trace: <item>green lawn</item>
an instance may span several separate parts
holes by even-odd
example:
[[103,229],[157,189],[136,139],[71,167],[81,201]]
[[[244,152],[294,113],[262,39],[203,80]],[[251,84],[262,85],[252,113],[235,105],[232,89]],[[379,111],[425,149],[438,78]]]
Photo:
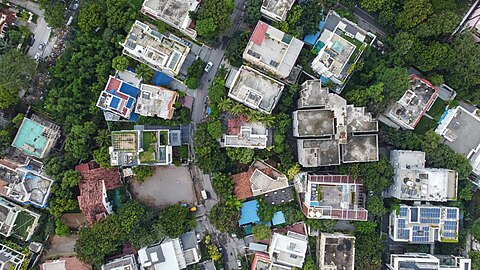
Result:
[[425,116],[423,116],[420,120],[416,126],[414,130],[415,133],[423,135],[424,134],[428,131],[428,130],[433,129],[437,126],[437,122],[436,121]]
[[14,225],[13,234],[17,236],[22,239],[26,239],[29,233],[28,232],[28,228],[33,225],[34,221],[35,221],[35,217],[31,215],[27,212],[26,211],[23,211],[19,212],[16,220]]
[[436,99],[436,100],[429,111],[427,113],[431,116],[436,120],[439,121],[440,119],[440,118],[444,112],[445,111],[446,103],[445,101],[439,98]]
[[154,134],[151,132],[143,132],[143,149],[146,151],[148,151],[151,146],[153,139]]

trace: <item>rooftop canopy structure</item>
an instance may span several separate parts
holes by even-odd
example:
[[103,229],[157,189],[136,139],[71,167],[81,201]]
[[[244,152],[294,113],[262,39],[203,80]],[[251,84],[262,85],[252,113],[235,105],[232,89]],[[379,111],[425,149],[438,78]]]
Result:
[[105,116],[107,121],[137,121],[139,116],[134,113],[137,97],[140,91],[137,87],[113,76],[109,76],[109,79],[104,89],[101,93],[97,102],[96,106],[100,108],[106,112]]
[[407,242],[411,244],[424,244],[433,243],[437,241],[442,242],[458,242],[459,232],[459,209],[455,207],[448,207],[424,205],[418,205],[412,206],[404,205],[400,205],[400,211],[394,210],[390,215],[389,236],[394,241],[403,242]]
[[135,21],[125,41],[121,44],[124,48],[123,53],[139,61],[148,65],[152,68],[172,76],[177,76],[185,60],[190,48],[182,42],[180,38],[172,35],[168,36],[168,37],[158,32],[153,30],[146,24],[139,21]]
[[385,195],[387,197],[394,197],[401,200],[416,201],[430,201],[445,202],[449,200],[456,200],[457,196],[458,175],[455,171],[447,169],[425,168],[425,153],[419,151],[397,150],[390,151],[390,159],[394,170],[393,183]]
[[426,111],[428,111],[435,101],[438,95],[438,89],[428,81],[413,74],[411,76],[411,85],[409,89],[408,88],[400,100],[393,104],[389,109],[386,116],[401,128],[413,130],[416,126]]
[[371,45],[377,37],[375,35],[362,29],[356,24],[346,19],[341,17],[335,11],[330,10],[325,20],[324,26],[319,38],[314,46],[314,51],[318,52],[318,54],[312,63],[312,70],[325,81],[331,81],[338,86],[332,89],[332,90],[339,94],[343,89],[343,87],[351,74],[356,63],[360,58],[367,45]]
[[27,155],[41,159],[47,157],[51,149],[54,147],[61,135],[60,127],[55,124],[36,115],[32,115],[30,119],[26,117],[24,118],[12,143],[12,146],[20,150]]
[[362,183],[360,179],[355,179],[349,176],[343,175],[318,175],[302,172],[295,176],[294,180],[296,188],[299,194],[302,211],[307,218],[315,219],[354,220],[366,221],[368,217],[368,211],[364,208],[365,196]]
[[263,161],[257,160],[249,167],[248,171],[232,175],[234,182],[234,192],[238,200],[241,200],[265,194],[276,191],[280,191],[282,194],[282,190],[288,188],[289,186],[287,177],[276,169]]
[[247,66],[241,66],[235,75],[228,94],[229,97],[253,109],[259,110],[259,111],[270,114],[280,98],[284,87],[284,84]]
[[23,241],[29,241],[33,234],[37,226],[40,215],[24,208],[16,204],[10,202],[0,197],[0,234],[6,237],[13,236]]
[[470,162],[472,166],[474,175],[480,176],[480,136],[471,136],[474,134],[480,134],[480,115],[479,117],[480,110],[470,111],[461,106],[451,109],[443,116],[439,125],[436,129],[435,132],[443,137],[443,142],[459,153],[465,156]]
[[[259,20],[252,34],[243,54],[243,58],[259,68],[280,78],[287,78],[292,70],[303,46],[303,42]],[[278,1],[274,0],[266,0],[262,3],[280,3],[282,0]],[[287,1],[292,3],[295,1],[283,0],[283,2]]]
[[422,253],[407,253],[405,254],[390,254],[390,262],[386,264],[387,268],[391,270],[414,269],[445,270],[443,269],[454,270],[472,270],[471,260],[463,257],[459,257],[451,255],[434,255]]
[[287,15],[289,11],[292,7],[295,2],[294,0],[264,0],[261,7],[261,13],[266,17],[272,20],[277,21],[285,21],[287,17]]
[[43,208],[47,206],[47,201],[51,192],[51,187],[54,181],[47,176],[38,171],[32,170],[28,164],[19,165],[5,160],[0,160],[0,194],[10,199],[23,204],[31,204],[37,207]]
[[322,87],[320,80],[310,80],[303,83],[298,102],[298,110],[293,113],[293,134],[297,139],[298,155],[299,163],[305,167],[312,167],[336,165],[343,163],[378,161],[378,140],[376,132],[378,131],[378,123],[372,117],[363,107],[356,107],[347,104],[346,100],[336,94],[329,93],[328,89]]
[[227,120],[227,133],[222,136],[221,145],[224,147],[251,148],[256,149],[265,149],[268,145],[268,139],[269,135],[268,130],[262,122],[252,121],[248,121],[248,118],[244,115],[240,115],[240,116]]
[[196,31],[192,28],[192,20],[189,15],[190,12],[195,12],[198,8],[200,1],[194,0],[145,0],[142,6],[141,12],[155,19],[160,20],[175,28],[179,29],[180,31],[194,39],[197,35]]
[[178,92],[161,87],[152,85],[142,84],[140,90],[140,94],[138,97],[137,104],[135,108],[135,112],[143,116],[154,117],[159,117],[165,119],[172,119],[174,111],[174,105],[178,98]]
[[22,269],[22,265],[25,263],[28,263],[29,259],[26,255],[21,252],[17,250],[0,243],[0,270],[18,270]]
[[355,238],[354,236],[338,233],[333,234],[327,233],[322,232],[319,236],[319,245],[317,251],[318,265],[319,269],[332,270],[338,269],[349,270],[354,270],[355,256]]

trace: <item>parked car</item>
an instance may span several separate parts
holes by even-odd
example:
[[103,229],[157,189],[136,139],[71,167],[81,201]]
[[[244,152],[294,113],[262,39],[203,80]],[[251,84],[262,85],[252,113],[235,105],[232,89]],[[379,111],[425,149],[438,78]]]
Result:
[[41,52],[42,51],[45,49],[45,42],[44,44],[43,42],[39,44],[38,48]]
[[40,53],[37,53],[35,54],[33,59],[38,62],[40,59],[40,55],[41,57]]
[[208,62],[206,66],[205,67],[204,71],[208,73],[212,67],[213,65],[213,63],[212,62]]
[[33,34],[30,34],[28,38],[28,46],[33,46],[35,41],[34,36]]
[[242,265],[241,260],[239,259],[237,259],[237,263],[238,267],[240,267],[241,269]]
[[197,242],[201,242],[202,241],[202,237],[201,237],[200,233],[196,233],[196,236]]
[[206,200],[208,199],[208,194],[206,190],[201,190],[201,194],[203,199]]

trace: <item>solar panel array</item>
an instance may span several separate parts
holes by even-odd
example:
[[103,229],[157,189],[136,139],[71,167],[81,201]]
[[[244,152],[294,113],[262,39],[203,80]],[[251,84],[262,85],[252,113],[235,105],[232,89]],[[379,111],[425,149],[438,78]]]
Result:
[[418,242],[416,243],[425,242],[429,242],[430,236],[430,227],[426,226],[413,226],[412,236],[412,242]]
[[400,214],[399,212],[400,217],[406,217],[407,215],[407,213],[408,209],[404,207],[401,207],[400,210]]
[[409,239],[409,234],[410,230],[408,229],[406,229],[406,221],[403,219],[399,219],[397,223],[398,228],[397,231],[397,238],[402,239]]
[[458,209],[454,208],[450,208],[452,209],[447,209],[447,219],[455,219],[456,221],[458,213]]
[[420,208],[420,222],[426,224],[439,224],[440,222],[441,208],[429,208],[424,207]]

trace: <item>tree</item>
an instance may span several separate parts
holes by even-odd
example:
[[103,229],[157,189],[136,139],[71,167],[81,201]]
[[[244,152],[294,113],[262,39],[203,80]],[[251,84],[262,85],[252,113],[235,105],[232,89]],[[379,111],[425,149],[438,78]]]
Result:
[[143,82],[148,82],[152,80],[154,76],[154,70],[147,65],[142,63],[138,65],[135,71],[137,75],[136,74],[137,78],[141,78]]
[[12,122],[15,126],[15,128],[19,128],[25,116],[23,113],[18,113],[12,120]]
[[313,256],[308,256],[306,259],[302,269],[305,270],[317,270],[317,268],[315,264],[315,262],[312,257]]
[[414,63],[419,69],[426,72],[430,71],[434,69],[440,69],[445,68],[450,65],[453,60],[453,52],[448,44],[444,44],[437,42],[433,42],[426,45],[421,44],[417,46],[417,50],[418,50],[416,59]]
[[70,229],[60,220],[56,220],[55,224],[56,226],[55,230],[55,234],[59,236],[65,236],[70,234]]
[[154,168],[150,166],[138,166],[132,168],[132,171],[135,176],[136,181],[141,182],[142,182],[149,178],[153,176],[154,172]]
[[468,256],[471,260],[471,269],[480,269],[480,251],[470,251],[468,254]]
[[346,98],[349,102],[354,104],[357,106],[365,106],[370,107],[374,105],[382,103],[384,98],[383,94],[384,88],[384,82],[380,82],[367,88],[356,89],[347,93]]
[[216,32],[217,28],[216,23],[215,25],[215,20],[216,19],[208,17],[210,18],[207,18],[200,20],[197,21],[196,26],[197,33],[201,36],[207,36],[212,35]]
[[384,250],[384,244],[382,240],[377,233],[367,234],[363,234],[359,233],[356,235],[355,246],[356,244],[355,257],[355,269],[373,270],[377,270],[381,269],[382,263],[382,254]]
[[376,222],[367,220],[368,221],[358,221],[354,223],[357,233],[364,234],[374,234],[376,230],[377,227],[377,223]]
[[[242,56],[251,34],[251,32],[247,30],[240,30],[235,33],[232,39],[229,43],[227,48],[225,52],[225,57],[229,62],[232,66],[239,67],[243,64],[243,60]],[[254,7],[252,7],[246,4],[246,12]],[[260,3],[261,6],[262,0],[247,0],[250,1],[255,1]],[[258,20],[254,22],[255,24]],[[260,11],[260,7],[258,10]],[[245,15],[248,16],[248,14]]]
[[51,3],[47,6],[43,6],[43,8],[41,4],[41,8],[45,10],[44,15],[45,20],[48,24],[50,26],[56,28],[64,28],[65,24],[65,13],[67,8],[65,3],[61,1],[55,1],[55,3]]
[[383,92],[388,101],[396,101],[400,99],[403,95],[410,85],[410,79],[408,75],[407,69],[403,67],[395,67],[391,68],[387,68],[382,71],[379,75],[377,79],[378,82],[383,83],[384,88]]
[[136,18],[138,9],[140,7],[136,7],[133,1],[127,0],[106,0],[105,2],[107,7],[106,14],[106,18],[107,24],[109,28],[115,31],[122,29],[130,29],[131,23]]
[[20,31],[15,29],[11,29],[6,32],[6,37],[8,44],[14,47],[18,46],[23,40],[23,33]]
[[73,125],[67,137],[65,144],[65,150],[67,157],[71,160],[78,160],[82,159],[84,160],[88,159],[91,153],[90,147],[92,143],[93,136],[97,128],[95,124],[91,121],[83,122],[83,125]]
[[45,172],[46,174],[56,179],[60,178],[63,172],[67,170],[70,166],[69,162],[62,156],[57,155],[53,155],[48,157],[44,160]]
[[266,204],[263,199],[259,199],[258,201],[258,205],[257,214],[261,222],[270,222],[273,218],[275,213],[277,212],[277,208],[274,206]]
[[246,0],[245,3],[245,16],[244,18],[245,22],[251,25],[255,25],[260,19],[262,16],[261,12],[261,8],[263,1],[261,0]]
[[333,232],[336,222],[335,220],[330,220],[324,219],[326,220],[316,219],[306,219],[305,222],[305,224],[309,227],[314,230],[317,230],[329,232]]
[[6,109],[18,102],[19,98],[18,96],[19,92],[29,86],[35,70],[35,64],[33,60],[19,50],[11,49],[4,54],[0,59],[0,109]]
[[191,230],[195,228],[196,224],[195,218],[189,211],[187,207],[184,207],[179,204],[174,204],[162,210],[159,215],[158,224],[164,234],[172,238],[177,238],[184,233]]
[[104,9],[99,4],[93,3],[86,3],[80,10],[78,18],[78,25],[81,31],[86,32],[92,32],[98,28],[103,28],[105,22]]
[[98,149],[93,151],[93,155],[95,162],[101,166],[103,168],[111,168],[110,161],[109,146],[102,146],[102,147]]
[[420,24],[414,31],[418,37],[425,38],[436,37],[449,34],[453,32],[457,26],[461,18],[452,10],[443,10],[438,12],[434,12],[431,16],[429,16],[427,20]]
[[360,0],[360,3],[361,7],[367,11],[372,12],[376,12],[381,9],[383,5],[385,2],[385,0]]
[[301,170],[299,165],[300,164],[296,163],[288,169],[287,174],[288,179],[293,179],[300,171]]
[[96,137],[95,135],[95,141],[97,146],[101,147],[105,146],[109,146],[111,143],[111,136],[109,130],[105,129],[98,130],[97,135]]
[[380,195],[384,190],[390,186],[393,173],[393,169],[391,164],[387,157],[382,155],[379,160],[380,161],[375,162],[363,163],[361,170],[361,175],[364,186],[370,191],[374,192],[375,194]]
[[226,147],[227,156],[228,156],[230,160],[244,164],[250,164],[253,160],[253,159],[255,152],[253,149],[248,148],[244,148],[228,147],[227,149]]
[[198,88],[200,82],[200,78],[202,77],[204,71],[205,65],[205,61],[204,63],[201,59],[197,59],[199,60],[194,61],[187,71],[187,76],[185,80],[185,83],[189,89],[194,89]]
[[432,13],[432,7],[431,3],[427,0],[406,0],[403,7],[403,11],[399,13],[396,19],[396,26],[401,29],[408,30],[413,28],[419,24],[427,19]]
[[127,69],[129,64],[129,61],[125,56],[121,55],[123,56],[118,56],[113,59],[112,62],[112,68],[113,68],[118,71],[123,71]]
[[234,4],[232,0],[207,0],[202,2],[202,4],[199,10],[196,15],[197,19],[196,24],[196,28],[198,35],[207,38],[211,37],[215,37],[224,33],[230,27],[231,23],[230,17],[234,10]]
[[258,240],[265,240],[270,238],[272,233],[272,232],[269,226],[265,224],[258,224],[254,226],[252,230],[253,236]]
[[222,171],[226,166],[226,158],[221,149],[218,141],[217,141],[211,137],[208,131],[208,123],[205,122],[198,125],[196,131],[194,135],[195,149],[196,164],[206,173]]
[[229,98],[224,97],[226,98],[221,98],[217,104],[218,109],[220,109],[222,111],[227,111],[234,105],[233,101]]
[[226,202],[220,202],[214,206],[210,212],[209,216],[209,220],[210,220],[213,226],[222,232],[228,233],[235,232],[238,226],[238,222],[240,218],[240,212],[238,208],[233,205]]
[[212,185],[215,190],[216,193],[225,201],[226,201],[233,191],[234,183],[233,178],[229,175],[218,173],[214,173],[212,179]]
[[13,140],[13,136],[6,130],[5,129],[1,129],[0,132],[0,157],[3,157],[4,154],[6,149],[10,146]]
[[369,212],[370,213],[376,216],[383,216],[387,211],[383,203],[383,199],[379,196],[376,195],[368,197],[366,207]]
[[209,244],[207,248],[208,253],[212,261],[217,261],[221,259],[222,255],[219,251],[216,245],[212,244]]

